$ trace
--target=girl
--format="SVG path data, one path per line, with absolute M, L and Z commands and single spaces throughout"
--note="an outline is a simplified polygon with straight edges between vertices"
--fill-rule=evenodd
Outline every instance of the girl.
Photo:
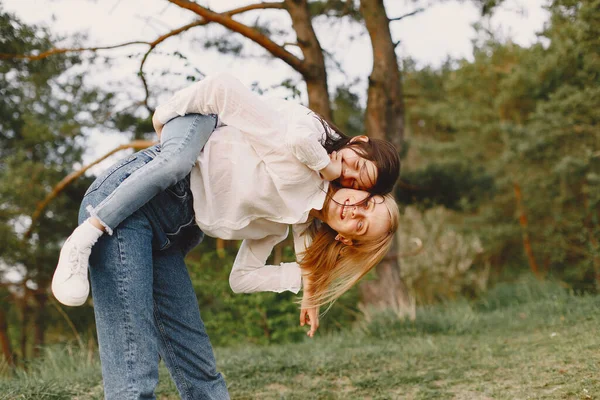
M 207 78 L 179 92 L 166 104 L 157 109 L 153 119 L 154 126 L 160 137 L 164 123 L 179 115 L 191 113 L 214 114 L 233 131 L 220 127 L 218 138 L 211 146 L 221 157 L 229 157 L 236 167 L 231 169 L 227 163 L 208 163 L 210 167 L 197 169 L 191 177 L 201 184 L 224 166 L 230 173 L 229 182 L 224 178 L 210 190 L 218 194 L 198 190 L 194 193 L 198 223 L 203 230 L 225 239 L 233 239 L 229 227 L 223 227 L 218 216 L 232 212 L 237 213 L 235 227 L 240 228 L 272 211 L 272 198 L 264 198 L 265 194 L 277 194 L 281 215 L 272 217 L 279 222 L 295 223 L 314 206 L 320 209 L 327 186 L 323 181 L 337 181 L 341 186 L 368 190 L 374 194 L 384 194 L 390 191 L 399 174 L 399 159 L 395 148 L 389 142 L 363 137 L 348 138 L 307 109 L 297 104 L 280 100 L 263 101 L 229 74 L 219 74 Z M 114 228 L 158 193 L 185 177 L 192 169 L 207 138 L 197 136 L 197 129 L 206 132 L 216 126 L 216 118 L 196 118 L 193 124 L 179 130 L 174 129 L 168 138 L 161 137 L 161 151 L 155 159 L 124 182 L 99 204 L 87 209 L 91 217 L 78 227 L 64 244 L 52 282 L 52 290 L 56 298 L 65 305 L 76 306 L 84 303 L 89 293 L 88 275 L 77 266 L 86 265 L 93 245 L 105 231 L 112 234 Z M 230 190 L 231 197 L 226 195 L 216 211 L 203 207 L 204 202 L 214 202 L 221 190 Z M 264 187 L 256 193 L 249 191 L 257 174 L 269 175 Z M 210 150 L 206 149 L 200 158 L 210 159 Z M 308 168 L 298 169 L 298 163 Z

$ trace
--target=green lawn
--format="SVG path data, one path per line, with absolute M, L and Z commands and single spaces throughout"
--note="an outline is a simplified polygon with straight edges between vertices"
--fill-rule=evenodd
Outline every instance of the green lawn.
M 502 288 L 493 292 L 483 301 L 469 304 L 461 302 L 419 310 L 416 323 L 400 322 L 390 316 L 382 316 L 351 331 L 298 344 L 216 349 L 220 369 L 226 377 L 233 399 L 552 399 L 587 399 L 600 398 L 600 351 L 599 326 L 600 296 L 574 296 L 554 289 L 533 293 L 525 286 L 519 288 Z M 97 361 L 90 361 L 87 355 L 52 349 L 41 362 L 15 378 L 0 380 L 0 399 L 101 399 L 102 391 Z M 163 368 L 157 395 L 158 399 L 178 399 L 178 394 Z

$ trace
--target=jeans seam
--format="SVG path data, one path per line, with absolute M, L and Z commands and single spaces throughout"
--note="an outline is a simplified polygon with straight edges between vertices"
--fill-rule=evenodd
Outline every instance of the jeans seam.
M 128 391 L 135 397 L 135 379 L 133 373 L 134 367 L 132 361 L 134 357 L 132 353 L 134 353 L 133 345 L 135 341 L 132 339 L 131 318 L 130 309 L 126 287 L 123 283 L 127 280 L 127 276 L 124 270 L 125 260 L 126 259 L 122 239 L 119 230 L 116 234 L 119 252 L 120 267 L 119 269 L 118 292 L 121 296 L 125 307 L 124 307 L 125 316 L 123 321 L 126 333 L 126 343 L 127 349 L 126 358 L 127 372 L 129 376 L 128 383 Z
M 160 334 L 161 338 L 165 344 L 166 354 L 170 359 L 170 361 L 173 366 L 174 371 L 178 377 L 180 382 L 183 387 L 184 392 L 186 398 L 190 398 L 190 388 L 182 372 L 180 367 L 177 362 L 176 363 L 177 358 L 173 350 L 170 342 L 166 334 L 160 315 L 159 309 L 156 301 L 153 301 L 154 305 L 154 315 L 156 322 L 157 327 Z
M 116 172 L 119 169 L 137 160 L 137 156 L 135 154 L 125 159 L 120 163 L 118 163 L 112 167 L 108 171 L 104 172 L 105 175 L 101 182 L 93 182 L 84 195 L 84 197 L 98 190 L 106 180 L 110 178 L 112 174 Z M 90 190 L 93 186 L 94 188 Z

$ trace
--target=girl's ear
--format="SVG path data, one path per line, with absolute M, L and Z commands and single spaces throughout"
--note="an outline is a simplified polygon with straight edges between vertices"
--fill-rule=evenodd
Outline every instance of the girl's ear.
M 335 238 L 335 240 L 337 240 L 341 242 L 346 245 L 350 246 L 354 245 L 353 244 L 352 240 L 345 237 L 338 233 Z
M 351 137 L 350 143 L 354 143 L 360 141 L 365 142 L 369 142 L 369 137 L 364 135 L 359 135 L 361 136 L 356 136 L 352 138 Z

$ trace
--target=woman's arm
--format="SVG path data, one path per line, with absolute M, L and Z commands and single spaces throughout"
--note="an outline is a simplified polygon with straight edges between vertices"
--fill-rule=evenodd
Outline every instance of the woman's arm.
M 284 240 L 287 236 L 287 228 L 283 227 L 285 232 L 277 235 L 271 235 L 262 239 L 247 239 L 243 241 L 235 260 L 229 279 L 230 286 L 235 293 L 249 293 L 265 291 L 271 291 L 279 293 L 285 291 L 290 291 L 294 293 L 298 293 L 302 285 L 302 276 L 300 268 L 297 263 L 282 263 L 279 265 L 265 265 L 268 258 L 276 244 Z

